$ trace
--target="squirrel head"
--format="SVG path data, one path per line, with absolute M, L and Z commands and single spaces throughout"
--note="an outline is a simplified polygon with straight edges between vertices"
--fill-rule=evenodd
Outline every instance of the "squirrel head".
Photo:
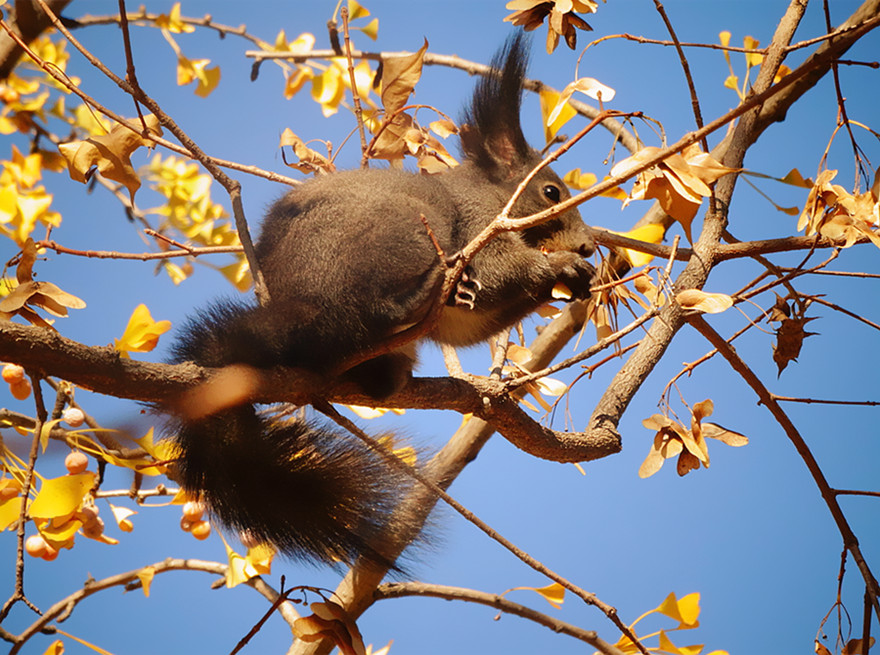
M 491 63 L 492 73 L 479 79 L 472 98 L 462 115 L 461 142 L 465 159 L 484 181 L 488 181 L 507 202 L 519 184 L 541 161 L 541 154 L 528 144 L 522 131 L 520 116 L 522 93 L 529 58 L 527 37 L 518 30 L 496 54 Z M 592 240 L 576 208 L 572 208 L 539 226 L 525 230 L 522 235 L 530 245 L 551 250 L 569 250 L 586 256 L 593 251 Z M 566 185 L 553 170 L 545 166 L 533 178 L 512 209 L 511 217 L 527 216 L 547 209 L 571 197 Z

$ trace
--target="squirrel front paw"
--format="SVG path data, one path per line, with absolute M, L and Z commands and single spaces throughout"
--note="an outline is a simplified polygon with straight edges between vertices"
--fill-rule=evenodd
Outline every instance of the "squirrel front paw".
M 573 298 L 580 299 L 588 299 L 591 294 L 590 289 L 595 272 L 595 268 L 578 254 L 570 251 L 556 251 L 548 253 L 547 257 L 555 271 L 555 283 L 563 283 L 571 293 Z
M 473 270 L 468 266 L 462 274 L 452 299 L 454 306 L 462 306 L 472 310 L 474 309 L 477 294 L 482 288 L 482 284 L 474 277 Z

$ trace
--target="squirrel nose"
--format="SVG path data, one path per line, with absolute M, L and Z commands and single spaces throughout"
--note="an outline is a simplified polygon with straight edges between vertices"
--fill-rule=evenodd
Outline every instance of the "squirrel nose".
M 575 252 L 583 257 L 587 257 L 593 254 L 595 248 L 592 239 L 587 239 L 578 246 Z

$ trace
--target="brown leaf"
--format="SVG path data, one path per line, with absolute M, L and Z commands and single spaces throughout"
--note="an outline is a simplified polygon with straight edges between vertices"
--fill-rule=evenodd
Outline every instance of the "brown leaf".
M 773 358 L 778 368 L 778 376 L 785 369 L 790 361 L 797 361 L 804 339 L 817 333 L 806 332 L 804 328 L 806 324 L 818 317 L 800 317 L 798 318 L 788 318 L 782 321 L 780 326 L 777 330 L 777 342 L 773 347 Z
M 279 147 L 289 146 L 293 148 L 295 155 L 299 158 L 299 163 L 288 163 L 285 158 L 285 164 L 291 167 L 306 173 L 330 173 L 336 170 L 334 164 L 325 156 L 311 149 L 294 133 L 289 128 L 285 128 L 279 143 Z M 282 157 L 284 157 L 283 150 L 282 151 Z
M 135 150 L 143 145 L 149 146 L 152 142 L 144 138 L 138 133 L 118 123 L 109 134 L 93 137 L 86 140 L 60 144 L 59 149 L 67 162 L 69 172 L 72 179 L 84 183 L 89 180 L 95 169 L 107 178 L 120 183 L 126 187 L 133 199 L 135 191 L 140 187 L 140 180 L 130 161 L 130 157 Z M 152 113 L 144 117 L 147 129 L 158 136 L 162 133 L 158 120 Z
M 768 316 L 767 321 L 783 321 L 791 316 L 791 310 L 786 299 L 776 294 L 776 301 L 773 307 L 768 312 Z
M 700 459 L 685 449 L 680 455 L 677 464 L 677 472 L 679 476 L 683 476 L 693 470 L 696 470 L 700 468 Z
M 386 58 L 383 63 L 381 100 L 387 116 L 392 115 L 405 105 L 408 99 L 420 77 L 424 55 L 428 47 L 428 41 L 425 39 L 423 46 L 415 53 L 403 56 Z

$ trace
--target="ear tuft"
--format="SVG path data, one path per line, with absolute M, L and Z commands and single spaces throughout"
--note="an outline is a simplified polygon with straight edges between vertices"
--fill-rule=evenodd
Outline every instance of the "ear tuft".
M 470 104 L 463 112 L 461 138 L 464 155 L 494 177 L 505 178 L 531 155 L 532 151 L 526 141 L 521 129 L 520 114 L 522 87 L 528 62 L 528 40 L 522 31 L 517 31 L 494 56 L 491 65 L 493 72 L 478 81 Z

